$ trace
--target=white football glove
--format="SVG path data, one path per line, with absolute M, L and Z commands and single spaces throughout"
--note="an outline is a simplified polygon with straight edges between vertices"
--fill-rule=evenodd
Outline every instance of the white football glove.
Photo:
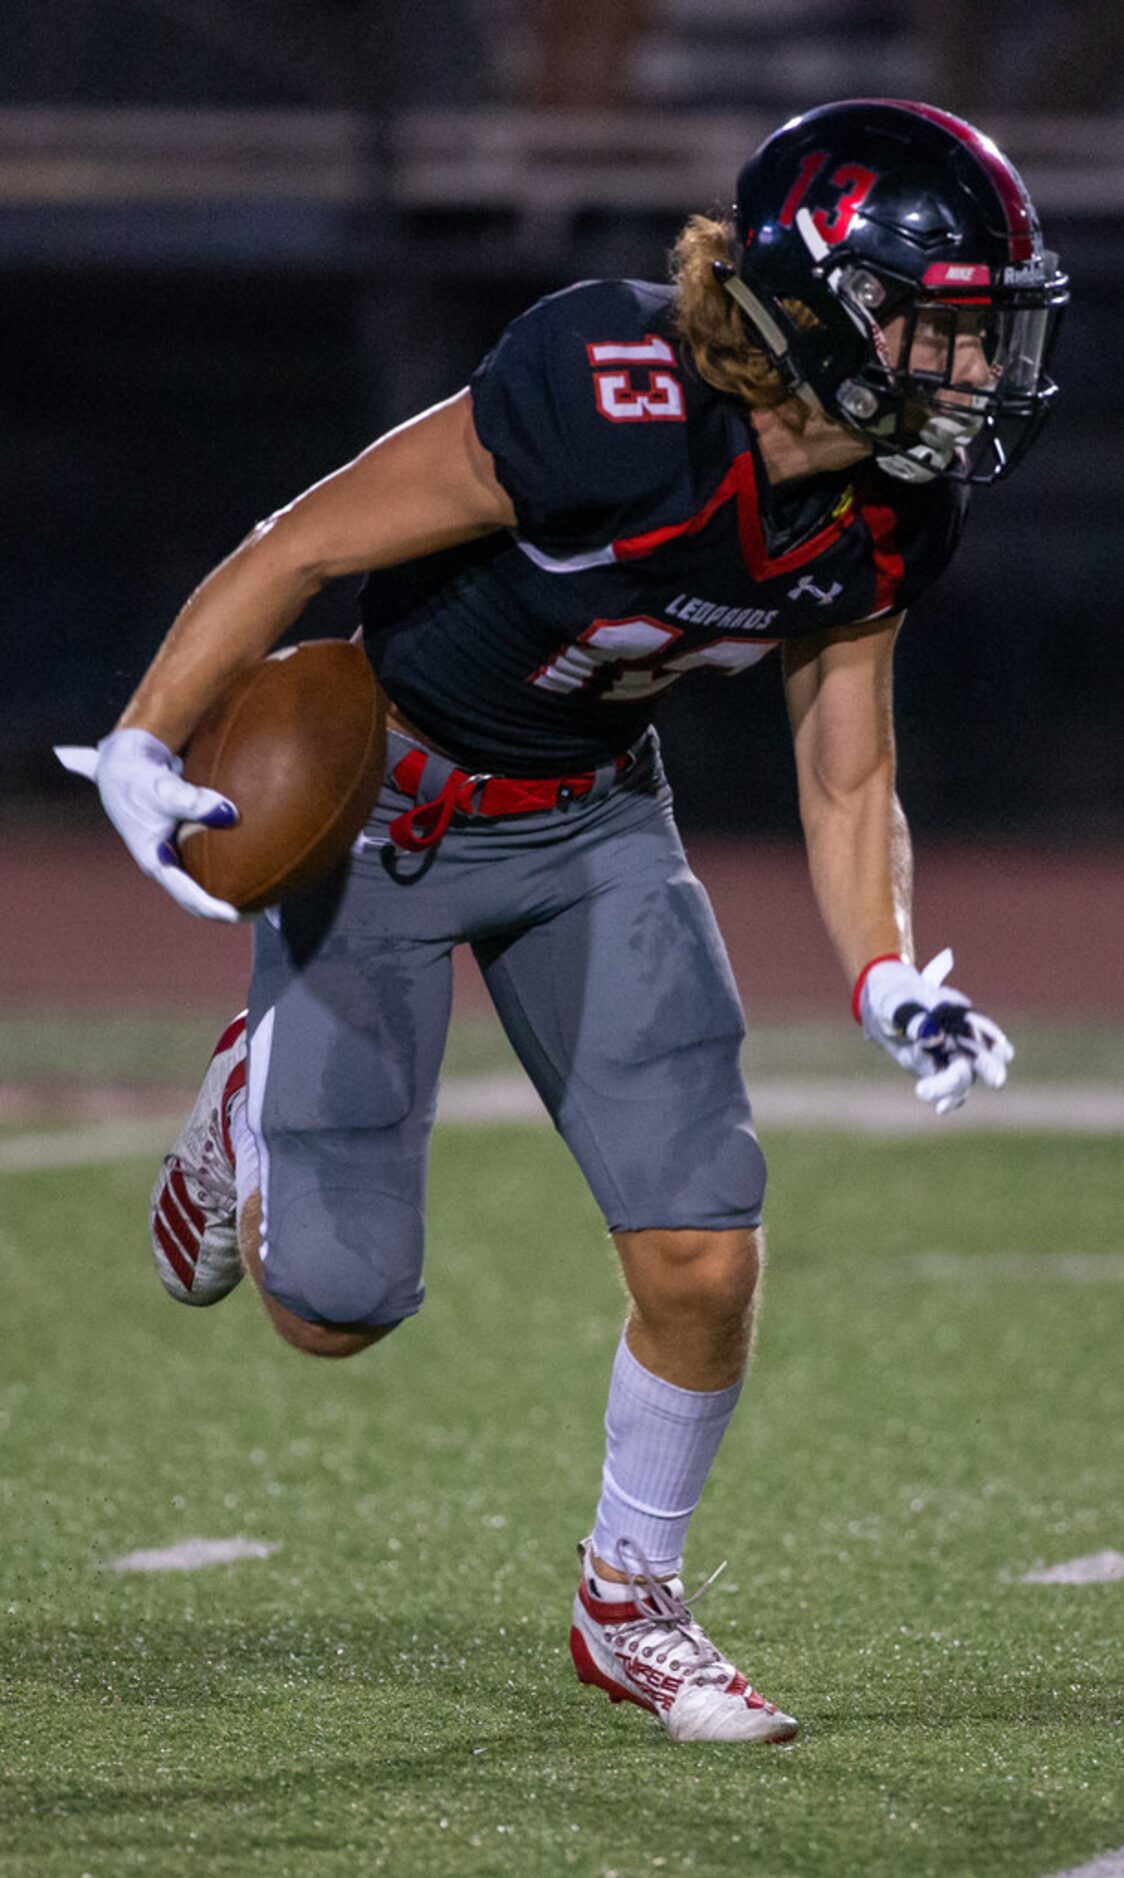
M 218 792 L 190 784 L 181 779 L 182 762 L 164 743 L 141 729 L 129 728 L 114 731 L 95 746 L 56 746 L 54 752 L 65 768 L 96 782 L 105 811 L 143 872 L 158 882 L 180 905 L 193 914 L 230 922 L 240 918 L 237 908 L 206 893 L 181 867 L 175 839 L 177 826 L 187 821 L 215 828 L 231 826 L 238 818 L 237 808 Z
M 962 1106 L 977 1078 L 994 1091 L 1004 1086 L 1014 1049 L 1000 1029 L 974 1009 L 964 995 L 943 983 L 953 965 L 953 953 L 946 947 L 920 971 L 898 959 L 879 960 L 868 968 L 860 992 L 859 1011 L 865 1037 L 880 1044 L 901 1066 L 918 1078 L 915 1093 L 922 1100 L 934 1103 L 938 1116 Z

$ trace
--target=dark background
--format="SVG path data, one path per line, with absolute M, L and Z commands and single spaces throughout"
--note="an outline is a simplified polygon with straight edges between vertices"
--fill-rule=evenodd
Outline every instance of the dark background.
M 4 605 L 0 647 L 0 779 L 9 791 L 63 792 L 48 746 L 105 733 L 186 592 L 256 521 L 395 422 L 458 388 L 508 318 L 539 294 L 591 273 L 663 274 L 665 251 L 685 210 L 721 203 L 733 171 L 698 160 L 687 183 L 661 163 L 657 145 L 703 149 L 717 124 L 745 151 L 791 110 L 854 90 L 924 96 L 1010 128 L 1001 140 L 1026 172 L 1074 283 L 1056 366 L 1064 397 L 1037 449 L 1007 484 L 977 493 L 964 545 L 939 587 L 913 610 L 898 656 L 902 794 L 919 830 L 1086 841 L 1118 835 L 1124 822 L 1121 648 L 1124 576 L 1124 400 L 1118 342 L 1124 266 L 1124 195 L 1114 158 L 1074 167 L 1075 153 L 1116 149 L 1118 61 L 1077 57 L 1085 9 L 1040 7 L 994 8 L 991 75 L 958 61 L 955 7 L 943 41 L 906 5 L 851 9 L 833 0 L 774 0 L 751 29 L 741 8 L 606 4 L 587 19 L 581 7 L 429 4 L 394 10 L 337 0 L 266 9 L 264 30 L 234 6 L 68 2 L 7 11 L 0 33 L 0 503 Z M 777 673 L 770 664 L 740 680 L 702 674 L 676 689 L 659 719 L 684 821 L 691 827 L 769 832 L 794 826 L 791 766 Z M 317 602 L 301 631 L 350 631 L 355 590 L 343 586 Z M 496 183 L 459 186 L 504 127 L 513 134 Z M 316 181 L 337 130 L 353 161 L 346 179 Z M 454 190 L 416 155 L 452 144 Z M 545 159 L 535 137 L 553 125 L 564 155 Z M 268 165 L 253 154 L 260 123 L 270 125 Z M 586 165 L 589 180 L 557 196 L 557 182 Z

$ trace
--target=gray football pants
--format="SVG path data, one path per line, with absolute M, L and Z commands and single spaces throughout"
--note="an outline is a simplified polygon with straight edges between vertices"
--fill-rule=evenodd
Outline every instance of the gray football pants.
M 387 825 L 413 803 L 389 781 L 347 870 L 257 920 L 250 1002 L 249 1112 L 262 1163 L 264 1283 L 281 1304 L 308 1321 L 392 1326 L 420 1307 L 428 1149 L 451 1003 L 452 947 L 470 942 L 505 1030 L 557 1127 L 580 1165 L 611 1229 L 739 1227 L 759 1222 L 765 1173 L 738 1064 L 744 1021 L 728 961 L 706 894 L 685 862 L 653 733 L 623 777 L 601 771 L 590 796 L 550 812 L 454 823 L 436 850 L 411 855 L 387 848 Z M 452 765 L 431 755 L 417 800 L 436 796 Z M 392 733 L 387 777 L 410 744 Z

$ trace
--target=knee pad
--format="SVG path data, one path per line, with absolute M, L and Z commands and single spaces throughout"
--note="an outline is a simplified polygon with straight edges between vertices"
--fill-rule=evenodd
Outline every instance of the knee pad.
M 283 1306 L 310 1323 L 391 1327 L 419 1310 L 425 1292 L 421 1282 L 424 1224 L 417 1209 L 367 1187 L 318 1185 L 289 1195 L 277 1219 L 271 1205 L 264 1237 L 262 1272 L 264 1288 Z

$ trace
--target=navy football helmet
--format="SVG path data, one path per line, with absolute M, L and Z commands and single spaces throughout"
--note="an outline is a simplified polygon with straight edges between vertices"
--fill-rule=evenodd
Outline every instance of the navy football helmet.
M 986 136 L 946 112 L 921 104 L 888 100 L 854 100 L 825 106 L 794 119 L 765 142 L 740 171 L 735 209 L 739 264 L 718 271 L 789 390 L 865 436 L 886 472 L 914 482 L 941 476 L 986 484 L 1006 474 L 1036 436 L 1057 390 L 1046 370 L 1069 288 L 1055 255 L 1044 250 L 1034 207 L 1016 170 Z

